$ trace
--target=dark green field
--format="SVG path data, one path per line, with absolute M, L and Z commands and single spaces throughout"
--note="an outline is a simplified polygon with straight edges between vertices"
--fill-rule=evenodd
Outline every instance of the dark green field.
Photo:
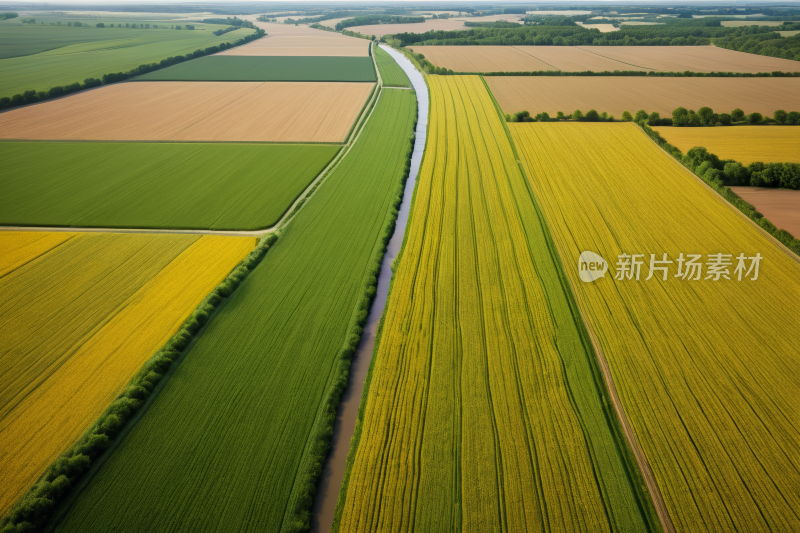
M 204 57 L 146 74 L 135 79 L 142 81 L 320 81 L 343 82 L 377 82 L 372 57 L 276 57 L 230 56 L 212 56 Z
M 376 63 L 379 69 L 383 84 L 386 86 L 405 87 L 411 87 L 411 84 L 406 74 L 390 54 L 379 47 L 375 46 L 373 49 Z
M 0 225 L 21 225 L 101 227 L 256 229 L 273 225 L 303 190 L 337 153 L 338 145 L 298 145 L 167 143 L 9 143 L 0 143 L 0 158 L 3 162 L 4 177 L 0 183 Z

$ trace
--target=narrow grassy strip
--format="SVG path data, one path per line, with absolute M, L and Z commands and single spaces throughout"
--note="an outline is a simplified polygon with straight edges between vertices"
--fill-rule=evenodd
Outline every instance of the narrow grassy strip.
M 44 257 L 23 267 L 21 275 L 38 274 L 44 284 L 54 288 L 54 279 L 66 266 L 86 271 L 69 275 L 72 294 L 59 295 L 54 291 L 48 308 L 40 309 L 44 316 L 52 315 L 47 328 L 36 327 L 40 337 L 37 351 L 23 358 L 19 353 L 14 356 L 40 373 L 26 390 L 5 389 L 2 411 L 0 421 L 0 439 L 3 443 L 3 469 L 7 481 L 19 483 L 24 475 L 28 476 L 27 486 L 41 476 L 0 520 L 0 527 L 5 533 L 43 530 L 58 504 L 80 480 L 151 393 L 160 379 L 217 307 L 229 295 L 265 253 L 269 240 L 255 248 L 231 273 L 229 269 L 252 245 L 252 239 L 239 239 L 234 243 L 225 237 L 157 236 L 100 234 L 74 236 L 68 245 L 61 245 L 52 258 Z M 13 346 L 17 353 L 38 339 L 18 323 Z M 106 254 L 107 272 L 91 275 L 97 267 L 86 262 L 86 257 L 96 257 Z M 57 342 L 48 334 L 59 322 L 67 322 L 58 333 L 76 346 Z M 11 275 L 3 277 L 4 293 L 14 299 L 15 278 Z M 16 317 L 5 311 L 2 327 L 7 337 Z M 148 248 L 171 248 L 171 255 L 165 260 L 154 255 Z M 18 386 L 20 379 L 8 375 L 9 365 L 3 364 L 5 377 Z M 206 297 L 209 281 L 214 284 L 222 277 L 222 282 Z M 49 468 L 38 465 L 46 458 L 56 459 Z M 121 280 L 119 272 L 133 269 L 133 275 Z M 157 272 L 155 276 L 137 275 L 148 268 Z M 186 303 L 200 303 L 192 313 Z M 167 343 L 153 355 L 152 351 L 167 339 Z M 78 301 L 77 309 L 68 302 L 74 298 Z M 68 261 L 73 251 L 79 260 Z M 4 498 L 8 493 L 9 485 L 4 486 Z
M 432 103 L 429 140 L 406 244 L 395 275 L 356 438 L 334 530 L 340 531 L 498 529 L 518 530 L 527 527 L 568 531 L 583 529 L 659 530 L 650 507 L 633 483 L 621 442 L 612 426 L 612 413 L 603 402 L 603 390 L 588 343 L 581 334 L 531 198 L 500 119 L 479 78 L 431 77 Z
M 412 87 L 408 77 L 403 70 L 389 53 L 376 46 L 374 49 L 374 55 L 384 86 L 407 87 Z
M 335 407 L 375 284 L 385 242 L 394 221 L 398 189 L 407 171 L 409 144 L 415 117 L 415 97 L 411 91 L 383 91 L 374 110 L 352 150 L 292 220 L 260 266 L 248 277 L 200 338 L 151 407 L 81 495 L 57 529 L 61 531 L 107 531 L 117 528 L 153 531 L 171 530 L 177 523 L 192 530 L 273 531 L 308 528 L 310 489 L 329 440 L 330 414 Z

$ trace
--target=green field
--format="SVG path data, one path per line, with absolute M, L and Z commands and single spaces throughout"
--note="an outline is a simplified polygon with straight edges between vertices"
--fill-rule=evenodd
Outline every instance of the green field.
M 397 63 L 391 55 L 377 46 L 373 46 L 373 50 L 375 55 L 375 60 L 379 70 L 384 85 L 388 86 L 407 87 L 411 87 L 410 81 L 404 71 Z
M 0 224 L 62 226 L 240 229 L 257 229 L 273 225 L 297 197 L 338 152 L 339 145 L 318 145 L 163 143 L 134 143 L 0 142 L 0 158 L 3 162 L 5 177 L 0 184 Z
M 232 56 L 208 56 L 176 65 L 137 77 L 136 80 L 147 81 L 320 81 L 343 82 L 377 82 L 372 59 L 368 57 L 286 57 Z
M 172 56 L 182 55 L 225 42 L 233 42 L 253 32 L 247 28 L 216 36 L 208 29 L 184 30 L 112 28 L 45 26 L 22 26 L 2 25 L 0 29 L 0 97 L 9 97 L 27 90 L 45 91 L 54 86 L 66 85 L 89 78 L 99 78 L 108 73 L 124 72 L 144 64 L 157 62 Z
M 159 531 L 278 531 L 287 524 L 298 495 L 297 475 L 302 477 L 309 455 L 304 453 L 325 392 L 334 385 L 348 339 L 348 324 L 355 319 L 357 303 L 373 280 L 371 273 L 382 252 L 381 235 L 386 231 L 397 190 L 403 176 L 415 115 L 415 96 L 412 91 L 387 90 L 382 93 L 374 111 L 351 152 L 311 198 L 256 269 L 245 280 L 181 364 L 158 398 L 83 492 L 59 526 L 58 532 Z

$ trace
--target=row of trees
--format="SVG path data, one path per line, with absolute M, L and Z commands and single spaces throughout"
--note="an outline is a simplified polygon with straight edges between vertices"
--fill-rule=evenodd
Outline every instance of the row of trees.
M 16 18 L 19 16 L 18 13 L 14 12 L 4 12 L 0 13 L 0 20 L 6 20 Z
M 744 185 L 767 186 L 800 189 L 800 164 L 772 164 L 754 163 L 746 167 L 732 160 L 721 160 L 703 147 L 694 147 L 684 156 L 680 150 L 666 142 L 659 134 L 648 126 L 644 120 L 639 125 L 645 132 L 666 151 L 699 177 L 714 190 L 743 213 L 795 253 L 800 255 L 800 239 L 796 239 L 788 232 L 778 228 L 767 219 L 750 204 L 731 191 L 728 185 Z
M 527 111 L 522 111 L 512 114 L 506 114 L 505 118 L 507 122 L 544 122 L 568 120 L 594 122 L 615 121 L 614 116 L 604 112 L 600 113 L 593 109 L 591 109 L 584 115 L 579 109 L 566 116 L 561 110 L 557 112 L 556 116 L 551 118 L 547 112 L 541 112 L 534 116 Z
M 780 58 L 800 61 L 800 34 L 789 37 L 782 37 L 774 31 L 793 31 L 800 30 L 800 24 L 786 25 L 785 23 L 783 27 L 771 27 L 772 31 L 764 33 L 738 35 L 732 35 L 715 40 L 714 44 L 720 47 L 743 52 Z
M 106 84 L 118 82 L 176 64 L 238 46 L 259 38 L 266 34 L 263 29 L 258 29 L 256 32 L 232 43 L 223 43 L 203 49 L 199 49 L 190 54 L 167 58 L 157 63 L 145 64 L 126 72 L 104 74 L 101 79 L 93 78 L 86 78 L 83 83 L 77 82 L 63 86 L 55 86 L 46 91 L 28 90 L 10 97 L 0 97 L 0 109 L 15 107 L 34 103 Z
M 222 29 L 216 30 L 212 33 L 216 36 L 219 36 L 232 31 L 239 29 L 238 27 L 234 26 L 229 26 L 229 27 Z
M 783 110 L 776 110 L 771 118 L 756 112 L 746 114 L 739 108 L 733 110 L 730 114 L 726 113 L 717 114 L 709 107 L 702 107 L 697 112 L 680 107 L 672 111 L 672 125 L 684 127 L 718 126 L 716 125 L 728 126 L 734 124 L 768 124 L 791 125 L 800 125 L 800 112 L 793 111 L 788 113 Z
M 387 15 L 368 15 L 355 17 L 338 22 L 335 27 L 337 31 L 350 27 L 377 24 L 394 24 L 417 23 L 424 23 L 425 19 L 423 16 L 413 16 Z
M 216 24 L 234 26 L 238 28 L 243 28 L 258 29 L 251 21 L 244 20 L 235 16 L 233 17 L 227 17 L 226 19 L 218 18 L 211 18 L 202 20 L 203 23 L 212 24 Z

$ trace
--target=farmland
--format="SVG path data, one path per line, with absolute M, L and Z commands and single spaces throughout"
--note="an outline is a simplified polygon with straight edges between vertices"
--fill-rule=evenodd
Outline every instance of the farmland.
M 486 80 L 494 96 L 505 113 L 514 113 L 526 109 L 535 114 L 544 111 L 555 117 L 557 110 L 568 114 L 577 109 L 585 112 L 590 109 L 609 113 L 619 118 L 624 110 L 634 114 L 641 109 L 667 116 L 678 107 L 695 110 L 707 106 L 719 112 L 730 113 L 733 109 L 742 108 L 746 114 L 758 112 L 771 117 L 775 109 L 800 110 L 800 78 L 717 78 L 705 77 L 685 78 L 593 77 L 590 84 L 577 77 L 487 77 Z
M 738 127 L 700 128 L 654 127 L 670 143 L 685 152 L 696 146 L 702 146 L 723 159 L 731 159 L 744 164 L 749 164 L 756 161 L 766 163 L 800 163 L 800 129 L 792 126 L 771 126 L 767 127 L 749 126 Z
M 176 523 L 189 530 L 276 531 L 299 519 L 294 512 L 304 496 L 306 473 L 319 458 L 312 454 L 322 420 L 325 394 L 342 379 L 341 370 L 349 367 L 348 350 L 353 342 L 347 334 L 360 311 L 356 306 L 373 280 L 372 270 L 382 256 L 382 240 L 404 172 L 415 115 L 415 98 L 411 90 L 383 90 L 370 118 L 349 154 L 324 182 L 213 321 L 144 416 L 80 496 L 58 531 L 160 530 Z
M 291 57 L 215 55 L 204 57 L 139 76 L 136 80 L 153 81 L 304 81 L 351 82 L 377 82 L 372 57 Z
M 422 54 L 435 65 L 459 72 L 503 72 L 560 71 L 571 72 L 594 71 L 645 71 L 746 72 L 770 72 L 775 71 L 800 72 L 800 62 L 751 54 L 708 46 L 412 46 L 414 51 Z
M 159 29 L 26 27 L 0 26 L 0 36 L 12 34 L 15 44 L 10 53 L 17 55 L 28 51 L 28 55 L 0 59 L 0 97 L 10 96 L 31 89 L 44 92 L 53 86 L 66 85 L 89 78 L 100 78 L 107 73 L 128 71 L 142 64 L 157 62 L 170 57 L 186 54 L 225 42 L 233 42 L 253 32 L 244 28 L 217 37 L 210 31 L 192 31 Z M 73 35 L 65 36 L 63 30 L 89 36 L 89 42 L 75 42 L 44 51 L 38 51 L 45 47 L 62 44 L 69 38 L 76 39 Z M 101 40 L 94 40 L 101 35 L 106 37 Z M 52 36 L 47 34 L 48 30 L 53 32 Z
M 321 31 L 303 26 L 295 26 L 283 24 L 257 22 L 258 27 L 263 29 L 267 32 L 267 36 L 232 50 L 224 52 L 218 55 L 288 56 L 344 56 L 369 57 L 369 41 L 357 38 L 345 36 L 337 33 Z
M 166 228 L 251 229 L 263 228 L 275 224 L 296 198 L 338 152 L 340 146 L 324 145 L 191 144 L 163 143 L 0 143 L 0 157 L 9 176 L 0 184 L 0 225 L 23 225 Z
M 418 182 L 412 216 L 385 313 L 382 331 L 349 459 L 349 479 L 342 487 L 335 531 L 380 531 L 523 530 L 532 523 L 542 530 L 563 531 L 592 530 L 635 531 L 659 530 L 652 522 L 652 508 L 636 481 L 638 475 L 606 403 L 590 346 L 574 316 L 574 310 L 534 204 L 492 100 L 479 77 L 432 76 L 427 79 L 431 92 L 429 139 Z
M 35 242 L 27 235 L 4 232 L 0 234 L 0 256 L 25 250 L 29 260 L 0 276 L 0 336 L 4 341 L 0 349 L 0 376 L 4 385 L 0 393 L 0 469 L 4 482 L 0 488 L 0 512 L 4 512 L 43 472 L 113 401 L 144 362 L 163 345 L 200 302 L 254 246 L 253 238 L 95 234 L 39 235 Z
M 795 236 L 800 236 L 800 191 L 744 186 L 735 186 L 730 189 L 753 206 L 780 229 L 784 229 Z
M 800 476 L 796 452 L 800 434 L 797 398 L 800 393 L 799 346 L 788 332 L 796 330 L 800 276 L 800 263 L 645 136 L 635 125 L 629 124 L 510 124 L 536 197 L 540 201 L 580 309 L 596 345 L 607 360 L 625 410 L 651 466 L 677 531 L 794 531 L 800 528 L 798 517 Z M 588 284 L 579 280 L 577 258 L 587 249 L 601 255 L 611 267 L 605 277 Z M 714 280 L 710 254 L 733 254 L 728 279 Z M 619 268 L 619 255 L 644 254 L 640 280 Z M 753 257 L 762 257 L 757 281 L 752 270 L 738 281 L 736 254 Z M 695 280 L 677 259 L 682 254 L 700 254 L 701 279 Z M 660 262 L 667 255 L 666 271 L 656 270 L 653 279 L 645 279 L 653 254 Z
M 390 55 L 379 47 L 375 47 L 374 51 L 376 63 L 380 72 L 383 84 L 386 86 L 411 87 L 408 77 L 402 69 Z
M 219 82 L 194 83 L 184 82 L 132 82 L 108 86 L 0 114 L 0 138 L 34 140 L 129 140 L 299 142 L 343 142 L 373 89 L 371 84 L 357 83 L 245 82 L 241 83 Z

